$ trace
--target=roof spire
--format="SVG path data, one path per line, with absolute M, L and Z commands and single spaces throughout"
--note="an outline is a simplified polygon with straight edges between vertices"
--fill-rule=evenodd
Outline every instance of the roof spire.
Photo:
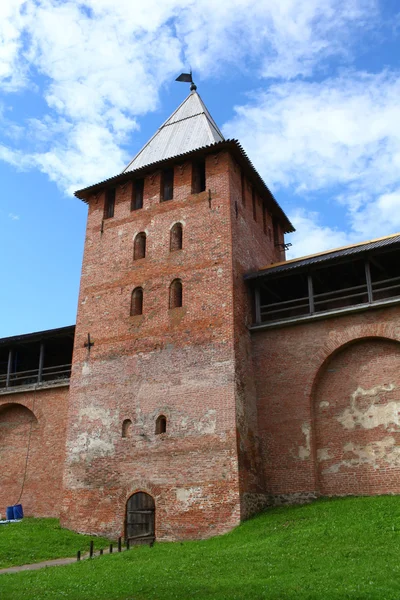
M 192 76 L 192 70 L 190 70 L 190 73 L 181 73 L 176 79 L 176 81 L 181 82 L 191 83 L 190 90 L 191 91 L 196 91 L 197 87 L 193 81 Z
M 187 97 L 136 155 L 122 172 L 127 172 L 136 170 L 158 162 L 192 152 L 201 148 L 206 148 L 224 140 L 223 135 L 207 109 L 197 91 L 190 72 L 181 74 L 176 80 L 191 84 L 190 93 Z

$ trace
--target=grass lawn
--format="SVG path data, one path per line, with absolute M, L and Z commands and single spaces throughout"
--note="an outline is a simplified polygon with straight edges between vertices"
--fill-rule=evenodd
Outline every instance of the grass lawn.
M 0 569 L 6 567 L 39 562 L 49 559 L 71 557 L 76 556 L 77 551 L 88 552 L 90 540 L 94 539 L 95 549 L 105 548 L 110 543 L 107 539 L 86 536 L 61 528 L 57 519 L 43 519 L 25 518 L 19 523 L 12 523 L 0 525 Z M 2 599 L 0 582 L 0 599 Z
M 42 599 L 97 600 L 161 600 L 205 598 L 211 600 L 294 600 L 315 599 L 400 600 L 400 497 L 375 497 L 324 500 L 306 506 L 274 509 L 244 523 L 229 534 L 208 540 L 196 542 L 155 544 L 154 548 L 140 547 L 118 555 L 106 556 L 64 567 L 0 576 L 0 600 L 38 600 Z

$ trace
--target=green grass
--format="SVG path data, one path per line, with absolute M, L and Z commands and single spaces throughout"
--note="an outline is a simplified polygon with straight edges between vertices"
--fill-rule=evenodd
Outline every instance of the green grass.
M 106 556 L 64 567 L 0 576 L 0 600 L 68 599 L 73 600 L 169 600 L 175 599 L 244 600 L 272 599 L 277 600 L 344 600 L 400 600 L 400 497 L 387 497 L 353 498 L 317 502 L 306 506 L 273 509 L 245 523 L 227 535 L 199 542 L 157 544 L 152 548 L 140 547 L 118 555 Z
M 43 519 L 25 518 L 19 523 L 12 523 L 0 525 L 0 569 L 8 567 L 44 561 L 44 560 L 76 556 L 77 551 L 88 552 L 90 540 L 94 539 L 95 549 L 105 548 L 110 543 L 107 539 L 86 536 L 61 528 L 57 519 Z M 0 599 L 2 600 L 0 585 Z

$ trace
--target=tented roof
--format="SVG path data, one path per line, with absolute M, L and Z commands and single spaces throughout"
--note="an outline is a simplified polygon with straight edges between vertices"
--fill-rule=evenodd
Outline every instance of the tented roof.
M 123 171 L 125 173 L 139 169 L 147 165 L 200 149 L 224 140 L 224 137 L 208 111 L 199 94 L 194 89 L 189 95 L 133 159 Z

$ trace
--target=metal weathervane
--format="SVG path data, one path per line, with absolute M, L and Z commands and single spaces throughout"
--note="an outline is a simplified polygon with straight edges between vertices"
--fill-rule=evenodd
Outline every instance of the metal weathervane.
M 190 91 L 194 91 L 198 88 L 197 87 L 193 81 L 192 76 L 192 71 L 189 72 L 191 73 L 181 73 L 176 79 L 176 81 L 181 82 L 191 83 L 190 90 Z

